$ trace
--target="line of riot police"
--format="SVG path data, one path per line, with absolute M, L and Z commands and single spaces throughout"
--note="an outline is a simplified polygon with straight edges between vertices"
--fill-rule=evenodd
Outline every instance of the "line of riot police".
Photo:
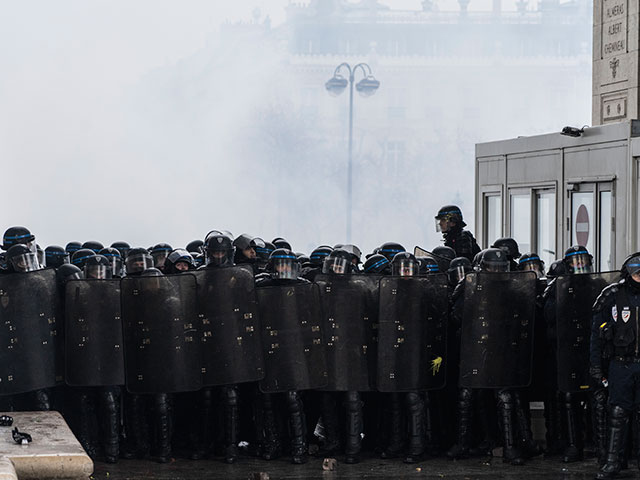
M 320 456 L 344 453 L 346 463 L 358 462 L 362 448 L 376 451 L 384 458 L 401 457 L 409 463 L 446 452 L 452 459 L 492 453 L 494 446 L 503 445 L 503 460 L 518 465 L 541 452 L 531 433 L 529 401 L 544 400 L 548 454 L 563 453 L 564 462 L 580 460 L 584 450 L 581 414 L 588 405 L 593 413 L 594 438 L 600 459 L 606 455 L 605 389 L 590 382 L 588 363 L 592 304 L 602 288 L 616 279 L 618 274 L 581 274 L 589 255 L 583 247 L 572 247 L 553 270 L 558 275 L 547 287 L 543 264 L 536 254 L 520 255 L 514 239 L 500 239 L 481 252 L 456 206 L 446 206 L 437 214 L 437 226 L 444 232 L 445 246 L 428 251 L 415 247 L 415 256 L 396 243 L 385 243 L 361 262 L 361 253 L 355 245 L 320 246 L 307 257 L 295 253 L 282 237 L 270 243 L 245 234 L 234 239 L 229 232 L 215 231 L 179 250 L 162 243 L 145 250 L 117 242 L 106 248 L 97 242 L 70 242 L 65 249 L 48 246 L 44 253 L 49 268 L 42 270 L 32 234 L 19 226 L 6 231 L 3 241 L 6 274 L 0 276 L 0 311 L 3 326 L 0 392 L 6 408 L 60 408 L 90 455 L 113 463 L 119 458 L 151 457 L 167 463 L 176 450 L 196 459 L 217 454 L 230 464 L 237 460 L 241 441 L 248 442 L 250 453 L 270 460 L 288 452 L 294 464 L 306 461 L 309 440 L 320 439 Z

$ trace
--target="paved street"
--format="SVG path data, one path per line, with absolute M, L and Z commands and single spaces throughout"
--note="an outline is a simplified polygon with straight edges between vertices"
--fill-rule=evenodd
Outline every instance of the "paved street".
M 284 459 L 269 462 L 245 457 L 237 465 L 227 465 L 220 461 L 213 460 L 193 461 L 179 459 L 169 464 L 162 465 L 147 461 L 131 461 L 123 460 L 115 466 L 97 462 L 93 478 L 97 480 L 152 479 L 160 480 L 171 479 L 248 479 L 253 473 L 262 472 L 268 473 L 270 479 L 353 479 L 360 478 L 373 479 L 392 478 L 396 480 L 417 478 L 463 480 L 488 479 L 523 480 L 584 480 L 593 478 L 597 469 L 595 459 L 590 459 L 580 463 L 566 465 L 560 462 L 559 457 L 545 460 L 540 457 L 529 462 L 526 466 L 518 467 L 503 464 L 500 458 L 483 460 L 479 458 L 454 462 L 443 459 L 430 459 L 415 465 L 407 465 L 399 461 L 385 461 L 374 458 L 367 458 L 357 465 L 338 464 L 336 471 L 322 471 L 322 459 L 312 457 L 306 465 L 293 465 Z M 634 464 L 632 468 L 624 473 L 626 478 L 640 478 Z

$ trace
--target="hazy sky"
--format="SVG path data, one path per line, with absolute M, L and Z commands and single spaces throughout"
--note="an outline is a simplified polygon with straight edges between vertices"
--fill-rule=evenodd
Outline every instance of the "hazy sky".
M 242 160 L 226 143 L 235 133 L 236 121 L 242 123 L 265 92 L 255 90 L 256 81 L 277 75 L 278 59 L 265 54 L 259 44 L 243 56 L 216 42 L 220 23 L 271 19 L 274 26 L 284 21 L 287 0 L 218 1 L 208 0 L 44 0 L 6 1 L 0 2 L 0 157 L 3 172 L 1 231 L 14 224 L 30 227 L 42 246 L 94 239 L 107 244 L 120 239 L 143 247 L 164 241 L 179 247 L 213 229 L 229 229 L 235 234 L 246 232 L 262 235 L 268 240 L 279 234 L 300 242 L 298 250 L 306 250 L 316 241 L 295 225 L 300 211 L 292 211 L 284 225 L 271 225 L 269 189 L 255 186 L 257 178 L 242 170 Z M 199 96 L 216 112 L 193 112 L 193 108 L 178 115 L 184 96 Z M 398 8 L 421 9 L 420 0 L 389 0 L 380 2 Z M 165 70 L 185 78 L 185 90 L 166 80 Z M 472 0 L 470 9 L 491 9 L 492 0 Z M 436 1 L 440 10 L 458 10 L 456 0 Z M 317 239 L 317 243 L 337 243 L 345 240 L 336 235 Z M 370 240 L 354 238 L 354 242 L 370 248 Z M 515 2 L 504 0 L 503 8 L 513 10 Z M 158 91 L 166 95 L 166 104 L 157 101 Z M 209 84 L 205 92 L 188 90 L 202 88 L 202 82 Z M 209 51 L 216 51 L 216 59 L 207 57 Z M 198 82 L 203 71 L 211 76 Z M 225 61 L 233 66 L 226 70 L 221 66 Z M 316 204 L 307 207 L 311 215 Z M 168 110 L 173 118 L 162 116 Z

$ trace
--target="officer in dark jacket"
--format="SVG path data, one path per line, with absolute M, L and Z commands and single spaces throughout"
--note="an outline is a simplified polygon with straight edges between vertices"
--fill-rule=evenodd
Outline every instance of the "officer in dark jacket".
M 286 415 L 289 429 L 291 462 L 295 464 L 307 463 L 307 428 L 303 402 L 299 391 L 291 390 L 284 394 L 284 402 L 286 406 Z M 309 281 L 299 276 L 300 266 L 298 259 L 291 250 L 284 248 L 277 248 L 271 253 L 267 267 L 266 272 L 256 277 L 256 287 L 260 288 L 301 283 L 310 283 Z M 273 460 L 281 455 L 281 442 L 279 432 L 276 423 L 276 411 L 277 394 L 262 393 L 262 410 L 264 435 L 263 456 L 264 460 Z
M 456 257 L 465 257 L 472 261 L 474 256 L 481 250 L 471 232 L 462 229 L 466 226 L 460 208 L 454 205 L 446 205 L 439 210 L 436 216 L 436 231 L 443 233 L 445 245 L 454 249 L 456 253 Z
M 595 383 L 606 384 L 608 380 L 610 413 L 608 428 L 608 442 L 606 462 L 597 474 L 596 479 L 612 479 L 621 471 L 623 445 L 626 426 L 631 413 L 640 414 L 640 391 L 638 385 L 640 373 L 640 252 L 636 252 L 626 259 L 622 267 L 622 280 L 605 288 L 595 302 L 591 336 L 590 365 L 590 373 Z M 608 359 L 608 374 L 605 379 L 606 364 L 603 358 Z

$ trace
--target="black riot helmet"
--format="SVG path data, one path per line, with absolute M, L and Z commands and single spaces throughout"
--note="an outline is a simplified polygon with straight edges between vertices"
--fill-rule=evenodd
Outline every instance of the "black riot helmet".
M 506 253 L 501 248 L 489 248 L 482 251 L 478 266 L 479 266 L 480 271 L 487 272 L 508 272 L 510 264 Z
M 56 275 L 58 283 L 64 286 L 68 280 L 78 280 L 83 278 L 83 274 L 81 269 L 74 265 L 70 264 L 62 264 L 56 271 Z
M 454 249 L 450 247 L 446 246 L 438 246 L 432 249 L 432 253 L 437 261 L 441 271 L 445 271 L 449 267 L 449 263 L 456 257 L 456 253 Z
M 160 243 L 153 246 L 150 253 L 154 261 L 154 266 L 163 272 L 165 262 L 169 254 L 173 249 L 169 244 L 164 243 Z
M 104 248 L 103 244 L 97 241 L 87 241 L 82 244 L 82 248 L 85 249 L 83 248 L 89 249 L 93 251 L 97 254 L 98 252 Z
M 233 261 L 235 248 L 233 245 L 231 236 L 221 233 L 215 233 L 208 235 L 208 236 L 205 242 L 205 249 L 207 266 L 216 267 L 224 267 L 233 265 Z
M 522 255 L 519 260 L 519 269 L 523 271 L 534 271 L 539 279 L 544 277 L 545 267 L 544 263 L 536 253 L 529 252 Z
M 203 248 L 204 242 L 201 240 L 193 240 L 187 244 L 186 249 L 189 253 L 193 254 L 194 253 L 203 253 Z
M 123 263 L 121 254 L 119 250 L 113 247 L 106 247 L 99 251 L 98 254 L 104 256 L 108 260 L 110 264 L 111 272 L 112 277 L 123 277 Z
M 272 252 L 276 249 L 274 245 L 268 242 L 264 242 L 264 247 L 256 247 L 257 265 L 260 270 L 264 270 L 268 264 L 269 258 Z
M 80 242 L 76 241 L 72 241 L 67 243 L 65 247 L 65 251 L 71 256 L 78 250 L 82 248 L 82 244 Z
M 83 269 L 85 263 L 88 258 L 96 255 L 95 251 L 88 249 L 83 249 L 81 248 L 72 254 L 71 259 L 71 263 L 81 269 Z
M 319 267 L 323 266 L 324 261 L 329 255 L 333 250 L 333 248 L 327 245 L 322 245 L 313 250 L 310 256 L 310 261 L 311 265 L 315 267 Z
M 466 273 L 470 272 L 472 269 L 471 263 L 468 258 L 464 257 L 455 257 L 450 263 L 447 272 L 449 283 L 451 285 L 457 285 L 465 277 Z
M 636 252 L 627 257 L 623 263 L 621 269 L 622 274 L 626 278 L 628 278 L 637 283 L 640 283 L 633 279 L 633 275 L 640 272 L 640 252 Z
M 195 269 L 196 265 L 193 257 L 186 249 L 176 249 L 170 252 L 165 262 L 164 269 L 165 274 L 175 274 Z
M 399 253 L 407 251 L 401 244 L 392 242 L 388 242 L 381 245 L 378 253 L 383 255 L 391 262 L 395 256 Z
M 26 227 L 20 226 L 13 226 L 6 230 L 3 236 L 3 243 L 2 248 L 7 251 L 8 251 L 11 246 L 19 244 L 27 245 L 35 253 L 35 237 Z
M 126 259 L 126 258 L 128 254 L 131 249 L 130 245 L 126 242 L 122 241 L 116 241 L 111 244 L 111 248 L 113 248 L 117 249 L 120 253 L 122 259 Z
M 552 278 L 562 275 L 566 274 L 568 270 L 566 265 L 563 259 L 559 259 L 554 261 L 550 266 L 547 273 L 547 277 Z
M 450 226 L 444 226 L 447 224 L 443 222 L 453 222 L 461 228 L 465 227 L 467 225 L 463 220 L 463 216 L 461 211 L 459 207 L 454 205 L 447 205 L 440 208 L 440 209 L 435 217 L 436 223 L 436 232 L 445 232 L 449 230 Z
M 368 257 L 365 262 L 363 268 L 364 274 L 390 274 L 390 261 L 384 255 L 380 254 L 373 254 Z
M 125 260 L 126 271 L 127 275 L 140 275 L 144 271 L 150 268 L 153 268 L 153 259 L 147 249 L 140 247 L 130 249 L 129 253 Z
M 97 254 L 86 259 L 84 266 L 84 275 L 86 279 L 107 279 L 112 278 L 112 273 L 111 264 L 107 258 L 102 255 Z
M 35 241 L 35 237 L 29 230 L 29 229 L 23 226 L 14 226 L 9 228 L 4 232 L 3 239 L 3 248 L 7 249 L 14 245 L 18 244 L 22 244 L 26 245 L 32 249 L 31 246 Z
M 564 255 L 563 260 L 567 267 L 570 274 L 590 273 L 592 269 L 592 257 L 584 246 L 578 245 L 573 245 L 566 250 Z
M 62 265 L 70 262 L 69 255 L 62 247 L 54 245 L 50 245 L 45 248 L 45 264 L 47 267 L 58 268 Z
M 247 234 L 242 234 L 233 241 L 233 245 L 235 248 L 235 252 L 234 259 L 236 264 L 247 263 L 257 263 L 257 248 L 263 248 L 265 245 L 264 241 L 260 238 Z
M 491 248 L 499 248 L 504 250 L 510 260 L 514 260 L 518 259 L 521 255 L 519 251 L 519 247 L 515 239 L 508 237 L 503 237 L 496 240 L 491 246 Z
M 290 249 L 278 248 L 271 253 L 267 267 L 267 269 L 273 278 L 281 280 L 295 280 L 298 278 L 300 270 L 300 264 L 297 257 Z
M 361 259 L 362 253 L 359 247 L 355 245 L 351 244 L 345 244 L 338 248 L 349 252 L 351 255 L 351 263 L 356 267 L 361 263 Z
M 276 249 L 284 248 L 285 249 L 292 250 L 292 248 L 289 242 L 285 239 L 281 237 L 277 237 L 273 239 L 271 243 L 275 246 Z
M 323 273 L 328 274 L 348 274 L 352 272 L 353 267 L 352 258 L 352 254 L 348 251 L 341 248 L 333 250 L 326 258 L 323 264 Z
M 395 255 L 392 260 L 391 263 L 392 274 L 399 276 L 418 276 L 420 267 L 419 263 L 414 255 L 408 252 L 400 252 Z
M 425 256 L 421 257 L 416 257 L 419 264 L 419 274 L 424 275 L 435 273 L 439 273 L 440 271 L 439 265 L 436 259 L 431 256 Z
M 37 257 L 37 253 L 33 252 L 27 244 L 17 243 L 12 246 L 7 250 L 6 254 L 7 270 L 11 272 L 17 272 L 22 273 L 35 271 L 41 269 L 40 264 Z

